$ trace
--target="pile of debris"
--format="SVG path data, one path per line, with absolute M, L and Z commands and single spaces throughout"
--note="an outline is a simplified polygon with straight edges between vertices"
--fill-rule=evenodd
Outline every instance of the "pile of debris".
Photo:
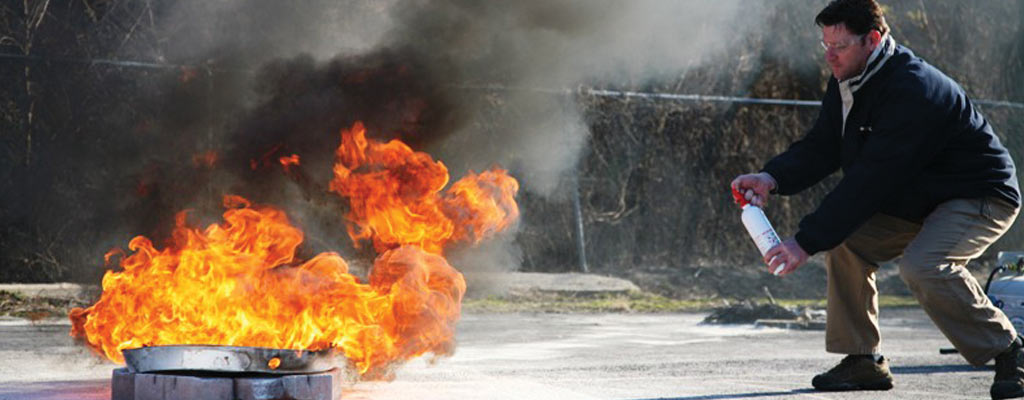
M 825 311 L 808 307 L 802 307 L 798 309 L 787 308 L 777 304 L 766 288 L 767 302 L 761 302 L 746 300 L 739 303 L 716 308 L 702 322 L 706 324 L 753 324 L 757 326 L 772 327 L 788 329 L 800 329 L 823 330 L 825 326 Z
M 703 323 L 710 324 L 743 324 L 754 323 L 759 320 L 766 319 L 793 319 L 797 318 L 797 314 L 791 310 L 782 306 L 769 302 L 759 303 L 755 301 L 747 300 L 739 303 L 715 308 L 712 313 L 703 320 Z

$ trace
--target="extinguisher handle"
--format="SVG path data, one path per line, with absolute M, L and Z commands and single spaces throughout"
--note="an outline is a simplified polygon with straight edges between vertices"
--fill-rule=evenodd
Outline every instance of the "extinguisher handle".
M 736 203 L 743 207 L 749 204 L 749 202 L 741 192 L 737 188 L 733 187 L 732 190 L 732 195 L 735 203 Z

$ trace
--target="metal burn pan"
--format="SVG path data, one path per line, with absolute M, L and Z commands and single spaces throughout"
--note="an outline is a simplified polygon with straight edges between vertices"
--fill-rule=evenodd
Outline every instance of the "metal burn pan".
M 201 371 L 225 373 L 297 374 L 307 374 L 327 371 L 337 366 L 344 357 L 332 355 L 330 350 L 315 351 L 303 351 L 254 347 L 203 345 L 173 345 L 169 346 L 154 346 L 123 350 L 123 354 L 127 365 L 132 372 L 187 371 Z

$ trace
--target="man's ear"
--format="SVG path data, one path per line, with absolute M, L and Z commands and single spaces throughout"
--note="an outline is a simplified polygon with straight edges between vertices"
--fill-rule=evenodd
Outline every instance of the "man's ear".
M 881 41 L 881 37 L 882 39 L 881 33 L 877 30 L 872 30 L 867 34 L 868 41 L 872 49 L 877 46 Z

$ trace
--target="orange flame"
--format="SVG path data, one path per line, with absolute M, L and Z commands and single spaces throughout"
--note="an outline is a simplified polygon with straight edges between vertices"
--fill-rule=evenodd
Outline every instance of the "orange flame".
M 199 229 L 186 225 L 186 212 L 179 213 L 169 246 L 158 250 L 148 238 L 139 235 L 129 242 L 130 255 L 113 250 L 105 255 L 107 262 L 119 255 L 122 272 L 109 271 L 103 278 L 103 294 L 93 306 L 71 310 L 72 336 L 80 338 L 112 360 L 123 364 L 122 350 L 155 345 L 196 344 L 269 347 L 303 351 L 329 349 L 343 353 L 363 378 L 384 378 L 393 364 L 427 353 L 446 356 L 454 350 L 454 330 L 466 288 L 463 276 L 440 255 L 444 247 L 456 240 L 478 241 L 510 226 L 519 216 L 514 198 L 519 183 L 500 168 L 468 175 L 441 193 L 449 179 L 446 166 L 396 140 L 386 143 L 367 140 L 361 122 L 343 132 L 330 189 L 350 199 L 349 234 L 355 240 L 371 238 L 379 254 L 365 284 L 349 273 L 347 263 L 335 253 L 322 253 L 303 263 L 294 256 L 303 239 L 303 232 L 291 225 L 283 211 L 267 206 L 253 206 L 241 196 L 225 196 L 224 222 Z M 279 158 L 285 168 L 299 156 Z
M 297 154 L 293 154 L 290 156 L 279 157 L 279 161 L 286 172 L 290 171 L 290 167 L 294 165 L 300 165 L 300 158 Z
M 478 175 L 471 173 L 451 186 L 445 194 L 441 192 L 449 180 L 447 168 L 439 161 L 435 161 L 426 153 L 414 151 L 402 142 L 395 140 L 383 143 L 367 139 L 364 126 L 358 121 L 351 129 L 341 131 L 342 142 L 336 152 L 337 162 L 334 167 L 334 178 L 330 184 L 330 190 L 348 198 L 351 206 L 349 214 L 349 235 L 353 240 L 372 239 L 376 250 L 380 252 L 402 245 L 414 245 L 432 253 L 441 254 L 444 246 L 454 241 L 470 239 L 478 241 L 510 226 L 518 217 L 519 213 L 514 197 L 519 183 L 502 169 L 493 169 Z
M 86 309 L 77 308 L 71 311 L 72 336 L 83 338 L 113 361 L 123 363 L 122 350 L 147 346 L 181 344 L 207 344 L 268 347 L 301 350 L 340 349 L 362 375 L 381 376 L 391 363 L 430 352 L 441 355 L 452 352 L 454 328 L 465 289 L 464 277 L 442 258 L 406 245 L 379 256 L 366 285 L 349 273 L 346 262 L 335 253 L 324 253 L 294 267 L 294 251 L 304 238 L 301 232 L 290 224 L 282 211 L 269 207 L 251 207 L 245 199 L 233 195 L 225 198 L 225 206 L 234 207 L 224 213 L 224 223 L 201 230 L 185 226 L 185 214 L 180 212 L 171 245 L 157 250 L 146 237 L 135 237 L 128 246 L 134 253 L 122 261 L 123 272 L 108 272 L 103 278 L 103 295 L 97 303 Z

